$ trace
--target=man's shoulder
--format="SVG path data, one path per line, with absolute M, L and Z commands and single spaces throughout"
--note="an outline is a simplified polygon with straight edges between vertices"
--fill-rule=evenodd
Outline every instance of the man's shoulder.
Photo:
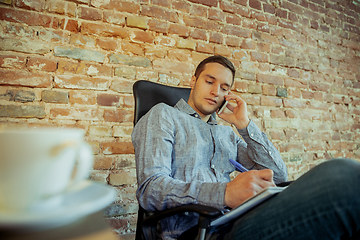
M 161 113 L 167 113 L 172 111 L 176 111 L 178 110 L 174 108 L 174 107 L 164 103 L 159 103 L 157 104 L 151 108 L 147 114 L 151 115 L 151 113 L 155 113 L 154 112 L 158 114 Z
M 158 103 L 149 110 L 140 120 L 145 121 L 152 121 L 150 120 L 160 121 L 161 119 L 165 119 L 170 118 L 173 116 L 175 111 L 179 111 L 177 109 L 164 103 Z

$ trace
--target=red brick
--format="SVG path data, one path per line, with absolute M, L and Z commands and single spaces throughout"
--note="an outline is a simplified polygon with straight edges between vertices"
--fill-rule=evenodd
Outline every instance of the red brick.
M 30 1 L 24 0 L 15 0 L 15 6 L 17 6 L 17 7 L 29 10 L 33 10 L 41 12 L 44 8 L 45 4 L 45 0 L 34 0 Z
M 235 15 L 228 15 L 226 18 L 226 23 L 236 25 L 241 25 L 242 22 L 240 17 L 239 17 Z M 245 25 L 244 27 L 246 27 Z
M 94 34 L 107 37 L 113 37 L 128 38 L 130 34 L 129 30 L 122 27 L 104 24 L 100 24 L 88 22 L 82 22 L 80 32 L 86 34 L 90 34 L 88 35 Z
M 277 17 L 270 15 L 266 15 L 266 20 L 269 24 L 276 25 L 277 25 Z
M 240 46 L 240 42 L 242 40 L 238 37 L 232 36 L 227 36 L 225 40 L 226 45 L 233 47 L 238 47 Z
M 53 119 L 58 119 L 79 120 L 89 120 L 98 121 L 102 120 L 102 111 L 96 108 L 82 107 L 70 107 L 72 108 L 66 107 L 55 107 L 50 109 L 50 118 Z
M 293 99 L 283 99 L 284 101 L 284 107 L 293 108 L 302 108 L 306 107 L 306 103 L 305 102 Z
M 96 8 L 102 8 L 114 11 L 114 10 L 119 12 L 138 13 L 139 13 L 140 9 L 140 4 L 132 1 L 123 1 L 113 0 L 110 0 L 106 1 L 91 1 L 91 6 L 95 7 Z
M 84 75 L 99 76 L 103 76 L 112 77 L 113 75 L 113 70 L 111 66 L 109 66 L 98 64 L 92 64 L 81 62 L 75 62 L 60 60 L 58 64 L 57 74 L 62 74 L 69 74 L 67 73 Z
M 209 38 L 209 42 L 222 44 L 224 41 L 224 37 L 221 33 L 215 32 L 211 32 Z
M 169 28 L 170 24 L 167 22 L 159 21 L 155 19 L 150 19 L 149 18 L 148 23 L 149 30 L 162 33 L 168 33 Z
M 276 10 L 276 14 L 274 14 L 278 17 L 286 19 L 288 18 L 288 12 L 285 10 L 278 8 Z
M 220 27 L 219 26 L 217 23 L 217 22 L 210 20 L 207 21 L 202 18 L 194 16 L 184 16 L 183 18 L 184 22 L 187 26 L 194 27 L 202 29 L 218 31 Z
M 119 95 L 111 94 L 98 94 L 97 99 L 97 104 L 101 106 L 115 106 L 119 107 L 120 106 L 119 99 L 120 101 L 120 97 Z
M 57 67 L 57 62 L 54 60 L 43 58 L 34 57 L 30 57 L 30 58 L 27 63 L 27 68 L 31 69 L 29 70 L 34 70 L 43 71 L 52 72 L 56 71 Z
M 117 110 L 109 109 L 105 109 L 104 112 L 104 120 L 107 122 L 116 122 L 120 123 L 125 122 L 132 122 L 133 118 L 133 114 L 132 112 L 128 110 L 116 109 Z
M 260 1 L 256 0 L 249 0 L 249 5 L 250 7 L 258 10 L 262 10 L 262 6 L 260 5 L 262 5 Z
M 176 34 L 182 37 L 186 37 L 189 36 L 189 31 L 188 27 L 178 24 L 170 24 L 169 33 L 172 34 Z
M 30 26 L 37 26 L 50 27 L 54 26 L 52 24 L 54 19 L 52 16 L 48 16 L 48 15 L 25 11 L 17 9 L 16 10 L 7 8 L 4 8 L 0 7 L 0 20 L 2 20 L 19 23 L 24 23 Z
M 152 0 L 152 4 L 161 6 L 169 8 L 171 6 L 171 2 L 168 0 Z
M 244 38 L 250 38 L 251 36 L 251 31 L 249 29 L 245 29 L 237 26 L 233 26 L 227 25 L 229 26 L 224 26 L 221 30 L 221 32 L 225 34 L 230 35 L 236 36 Z
M 200 5 L 192 5 L 191 9 L 190 10 L 190 15 L 193 15 L 201 17 L 207 17 L 208 7 L 207 7 Z
M 121 45 L 121 49 L 126 52 L 130 52 L 140 56 L 143 56 L 144 54 L 144 50 L 142 45 L 135 43 L 123 42 Z
M 282 100 L 281 98 L 270 96 L 261 96 L 260 100 L 260 104 L 263 106 L 270 106 L 281 107 L 283 105 Z
M 274 109 L 270 111 L 271 117 L 274 118 L 286 118 L 284 111 L 279 109 Z
M 270 33 L 270 28 L 268 24 L 264 23 L 258 23 L 257 26 L 257 30 L 264 32 Z
M 153 33 L 140 30 L 136 30 L 132 33 L 135 35 L 131 36 L 131 39 L 137 42 L 139 41 L 142 42 L 148 43 L 152 43 L 154 42 L 154 38 Z
M 82 19 L 88 20 L 97 21 L 102 19 L 102 12 L 99 10 L 98 9 L 81 6 L 79 6 L 78 9 L 78 17 Z
M 302 144 L 296 143 L 284 143 L 280 144 L 280 152 L 303 152 L 304 150 L 304 146 Z
M 297 118 L 298 116 L 298 114 L 295 110 L 291 109 L 287 109 L 289 110 L 285 110 L 285 113 L 286 117 L 291 118 Z
M 69 94 L 69 102 L 72 104 L 91 105 L 95 105 L 97 103 L 96 94 L 95 92 L 81 91 L 76 90 L 78 91 L 70 91 Z
M 247 91 L 248 87 L 248 86 L 247 82 L 243 81 L 240 82 L 236 81 L 235 84 L 235 89 L 238 93 L 239 92 L 243 93 Z
M 197 42 L 196 51 L 204 53 L 214 54 L 214 46 L 211 44 L 203 43 L 199 42 L 198 44 Z
M 117 45 L 117 41 L 113 39 L 102 38 L 98 38 L 96 42 L 99 47 L 105 50 L 111 51 L 115 51 L 116 50 L 118 46 Z
M 0 69 L 0 74 L 1 76 L 0 81 L 0 85 L 10 85 L 19 86 L 38 87 L 50 87 L 52 83 L 52 76 L 50 75 L 35 73 L 20 71 L 16 71 Z
M 273 130 L 269 132 L 270 138 L 272 140 L 283 140 L 285 139 L 285 135 L 283 131 Z
M 214 53 L 217 54 L 222 55 L 227 57 L 231 57 L 232 51 L 231 49 L 223 45 L 220 45 L 216 44 L 214 48 Z
M 260 96 L 255 94 L 242 94 L 241 96 L 245 101 L 248 105 L 253 105 L 257 106 L 260 105 L 261 99 L 260 101 Z
M 49 12 L 65 15 L 72 17 L 75 17 L 76 13 L 76 3 L 70 2 L 66 2 L 62 0 L 48 0 L 46 6 L 46 10 Z
M 253 19 L 246 19 L 246 18 L 242 20 L 242 27 L 246 29 L 254 30 L 257 29 L 258 24 L 255 20 L 254 22 Z
M 110 84 L 110 80 L 104 79 L 103 78 L 87 77 L 83 76 L 83 77 L 79 76 L 61 75 L 57 75 L 59 76 L 55 76 L 55 86 L 59 88 L 80 89 L 85 89 L 102 90 L 106 90 L 108 89 Z
M 283 28 L 288 28 L 294 30 L 296 30 L 296 28 L 295 28 L 293 23 L 289 21 L 284 20 L 280 18 L 278 21 L 278 25 Z
M 132 96 L 123 96 L 123 107 L 126 108 L 130 108 L 134 107 L 135 102 L 134 101 L 134 97 Z
M 264 12 L 270 13 L 271 14 L 275 14 L 275 7 L 270 4 L 264 3 L 263 4 Z
M 259 82 L 272 84 L 277 85 L 284 85 L 284 79 L 282 77 L 278 76 L 271 75 L 265 74 L 258 74 L 257 77 L 257 81 Z
M 141 14 L 145 16 L 158 18 L 164 20 L 169 21 L 174 23 L 178 23 L 179 21 L 178 16 L 176 13 L 164 8 L 156 6 L 152 5 L 154 6 L 143 5 L 141 10 Z
M 256 42 L 250 39 L 247 39 L 243 41 L 240 47 L 243 49 L 250 49 L 254 50 L 256 47 Z
M 299 70 L 295 69 L 290 69 L 292 68 L 288 69 L 288 76 L 294 78 L 299 78 L 300 74 Z
M 276 96 L 276 87 L 272 85 L 263 85 L 262 87 L 262 91 L 264 95 L 272 96 Z
M 112 156 L 102 156 L 96 155 L 98 156 L 94 156 L 94 164 L 93 169 L 98 170 L 110 170 L 112 168 L 113 160 L 114 162 L 114 157 Z
M 172 7 L 177 10 L 187 13 L 189 13 L 191 8 L 191 4 L 187 2 L 183 1 L 172 1 Z
M 198 39 L 202 40 L 207 41 L 207 32 L 205 30 L 201 29 L 193 29 L 190 34 L 190 38 L 191 37 L 194 39 Z
M 209 19 L 217 21 L 223 21 L 225 20 L 225 16 L 224 12 L 217 10 L 219 9 L 214 8 L 210 8 L 208 11 Z M 220 2 L 221 5 L 224 2 Z
M 258 50 L 262 51 L 260 52 L 265 52 L 270 53 L 271 49 L 271 45 L 267 43 L 263 43 L 259 42 L 258 44 L 257 42 L 257 46 Z
M 303 88 L 307 88 L 307 81 L 302 79 L 303 78 L 295 79 L 285 78 L 284 86 L 285 85 L 287 87 L 292 87 Z
M 314 95 L 314 92 L 306 91 L 301 91 L 302 93 L 302 97 L 305 99 L 313 99 Z
M 188 0 L 191 2 L 204 5 L 211 7 L 217 7 L 217 4 L 218 0 Z
M 254 51 L 250 52 L 252 62 L 253 61 L 264 62 L 268 62 L 268 56 L 265 54 L 258 52 L 252 52 Z
M 1 55 L 0 58 L 0 67 L 5 68 L 15 68 L 20 69 L 25 68 L 26 62 L 26 58 L 21 56 L 13 55 Z
M 309 88 L 314 91 L 321 91 L 326 92 L 330 89 L 330 85 L 324 83 L 320 83 L 310 82 L 309 84 Z
M 70 31 L 71 32 L 77 33 L 79 30 L 79 25 L 77 20 L 71 19 L 64 19 L 66 18 L 59 20 L 59 25 L 61 29 Z
M 125 24 L 125 15 L 122 13 L 111 11 L 103 11 L 103 21 L 109 23 L 115 24 L 117 25 L 124 26 Z

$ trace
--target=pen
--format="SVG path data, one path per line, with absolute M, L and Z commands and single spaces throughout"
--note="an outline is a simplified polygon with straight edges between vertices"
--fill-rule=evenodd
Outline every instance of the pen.
M 237 170 L 241 172 L 246 172 L 250 170 L 247 169 L 238 162 L 231 159 L 229 161 L 234 165 Z

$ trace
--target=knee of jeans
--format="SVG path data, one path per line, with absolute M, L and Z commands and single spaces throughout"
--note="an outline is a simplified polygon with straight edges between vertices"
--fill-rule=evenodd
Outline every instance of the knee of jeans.
M 360 185 L 360 163 L 356 162 L 355 160 L 342 158 L 330 160 L 320 165 L 319 166 L 319 175 L 328 176 L 328 180 L 334 183 L 338 186 Z

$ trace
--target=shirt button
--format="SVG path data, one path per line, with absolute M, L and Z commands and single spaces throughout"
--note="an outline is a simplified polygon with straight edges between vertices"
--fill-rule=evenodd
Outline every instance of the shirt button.
M 249 135 L 252 137 L 255 135 L 252 133 Z
M 195 115 L 196 119 L 198 116 L 196 113 Z
M 210 167 L 214 169 L 216 167 L 214 165 L 210 165 L 212 166 Z
M 272 152 L 270 150 L 269 152 L 270 156 Z

